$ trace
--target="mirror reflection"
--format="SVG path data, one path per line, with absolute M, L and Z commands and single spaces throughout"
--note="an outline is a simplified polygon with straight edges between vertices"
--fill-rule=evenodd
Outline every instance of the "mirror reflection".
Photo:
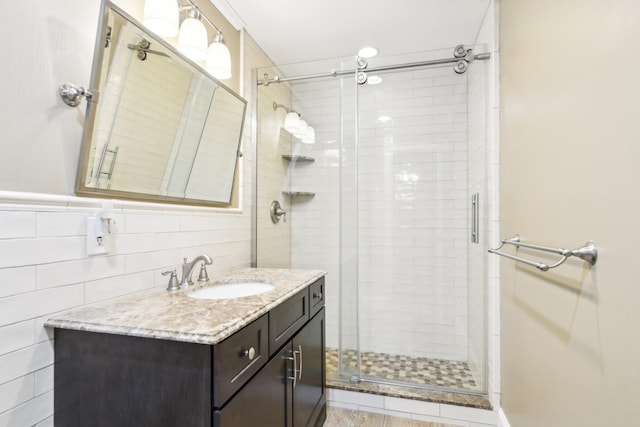
M 247 102 L 207 74 L 197 65 L 181 56 L 175 49 L 148 31 L 124 12 L 106 1 L 106 7 L 96 51 L 91 87 L 97 88 L 99 95 L 97 103 L 89 103 L 77 189 L 79 194 L 223 206 L 229 206 L 232 198 L 242 128 Z

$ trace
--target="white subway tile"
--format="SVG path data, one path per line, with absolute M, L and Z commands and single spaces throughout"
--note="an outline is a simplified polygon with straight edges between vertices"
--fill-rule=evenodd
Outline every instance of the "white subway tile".
M 27 293 L 0 299 L 0 326 L 23 321 L 25 320 L 82 305 L 84 295 L 83 284 L 66 286 Z
M 50 316 L 50 314 L 44 316 L 35 318 L 35 343 L 39 343 L 54 339 L 54 328 L 45 327 L 46 322 Z
M 0 298 L 12 295 L 28 292 L 36 289 L 36 269 L 33 265 L 27 267 L 5 268 L 0 269 Z
M 384 396 L 365 393 L 354 392 L 350 391 L 335 389 L 331 389 L 331 395 L 330 400 L 333 402 L 338 402 L 363 406 L 379 408 L 384 408 Z
M 36 223 L 37 236 L 42 237 L 80 236 L 86 235 L 86 218 L 91 214 L 87 213 L 52 212 L 51 212 L 37 212 Z
M 0 415 L 0 427 L 32 426 L 41 422 L 50 417 L 54 409 L 53 390 L 35 398 Z
M 154 272 L 149 271 L 135 274 L 119 276 L 105 279 L 88 282 L 85 286 L 86 300 L 87 304 L 112 298 L 150 288 L 155 286 L 154 277 Z
M 0 413 L 19 405 L 34 397 L 34 377 L 33 373 L 28 375 L 24 376 L 0 385 Z
M 53 415 L 49 417 L 36 424 L 35 427 L 54 427 L 54 417 Z
M 49 391 L 53 390 L 54 386 L 54 364 L 45 368 L 35 372 L 35 395 L 37 396 Z
M 53 364 L 54 362 L 53 342 L 48 341 L 36 345 L 6 354 L 0 356 L 0 384 L 32 373 Z
M 153 215 L 131 214 L 127 214 L 125 217 L 125 225 L 124 232 L 129 233 L 169 232 L 176 231 L 180 231 L 180 216 L 174 215 Z
M 0 354 L 5 354 L 34 344 L 34 320 L 28 320 L 23 322 L 15 323 L 0 328 Z
M 0 239 L 19 238 L 27 238 L 35 236 L 35 212 L 24 212 L 0 211 Z
M 181 264 L 182 258 L 179 257 L 181 253 L 179 249 L 168 250 L 151 252 L 131 254 L 125 256 L 125 272 L 128 274 L 155 269 L 162 268 L 169 266 Z
M 68 237 L 66 238 L 47 238 L 4 240 L 0 240 L 0 268 L 18 266 L 57 262 L 83 258 L 85 254 L 85 239 L 80 237 Z
M 43 264 L 36 266 L 37 276 L 37 285 L 38 289 L 42 289 L 94 280 L 124 274 L 124 256 L 101 256 L 65 262 Z

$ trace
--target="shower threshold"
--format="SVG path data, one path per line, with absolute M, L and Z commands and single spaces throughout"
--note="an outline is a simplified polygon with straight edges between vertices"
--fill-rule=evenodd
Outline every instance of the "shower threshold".
M 334 348 L 327 348 L 326 355 L 327 380 L 326 385 L 331 388 L 415 400 L 492 410 L 490 402 L 485 396 L 475 395 L 469 393 L 477 393 L 475 382 L 465 363 L 421 358 L 412 358 L 379 353 L 365 352 L 361 353 L 363 380 L 358 382 L 341 379 L 338 374 L 338 350 Z M 356 353 L 349 350 L 343 353 L 347 366 L 351 364 L 355 367 Z M 398 385 L 393 382 L 406 382 L 409 377 L 414 381 L 415 385 Z M 460 391 L 439 391 L 428 387 L 445 387 L 449 389 L 454 388 Z

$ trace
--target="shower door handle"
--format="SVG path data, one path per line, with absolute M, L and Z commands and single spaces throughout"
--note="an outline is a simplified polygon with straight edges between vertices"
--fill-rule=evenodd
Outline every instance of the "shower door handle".
M 479 193 L 474 193 L 471 198 L 471 243 L 479 243 Z

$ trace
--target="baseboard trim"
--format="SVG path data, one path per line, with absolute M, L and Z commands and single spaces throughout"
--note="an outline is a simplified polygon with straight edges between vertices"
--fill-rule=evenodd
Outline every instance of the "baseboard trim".
M 499 408 L 498 413 L 498 419 L 499 423 L 498 427 L 511 427 L 509 422 L 502 408 Z

